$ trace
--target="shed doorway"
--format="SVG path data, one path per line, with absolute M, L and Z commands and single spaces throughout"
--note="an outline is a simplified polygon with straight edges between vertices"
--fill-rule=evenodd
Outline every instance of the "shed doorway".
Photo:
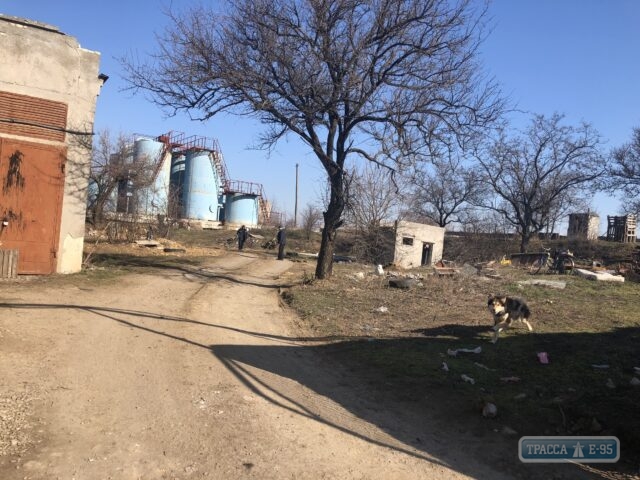
M 433 248 L 434 244 L 432 243 L 423 242 L 422 248 L 422 252 L 421 265 L 424 266 L 430 266 L 432 263 L 432 256 Z

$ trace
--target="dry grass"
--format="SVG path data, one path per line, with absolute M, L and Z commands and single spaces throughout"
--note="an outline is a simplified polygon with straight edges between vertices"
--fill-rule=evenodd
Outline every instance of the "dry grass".
M 481 419 L 479 406 L 489 401 L 498 405 L 499 416 L 491 420 L 482 419 L 484 428 L 501 430 L 506 425 L 523 435 L 616 435 L 621 439 L 623 460 L 637 462 L 640 449 L 640 416 L 636 407 L 640 402 L 640 388 L 631 385 L 635 367 L 639 367 L 640 316 L 638 310 L 640 287 L 637 283 L 611 284 L 588 281 L 577 277 L 539 276 L 534 277 L 568 282 L 564 290 L 518 283 L 533 278 L 524 271 L 510 267 L 498 268 L 499 279 L 490 279 L 468 270 L 453 277 L 439 277 L 428 270 L 411 272 L 421 277 L 421 285 L 409 290 L 389 288 L 386 281 L 374 275 L 370 266 L 352 265 L 335 265 L 332 279 L 294 288 L 286 294 L 286 300 L 300 315 L 303 329 L 310 335 L 334 340 L 330 355 L 371 378 L 372 388 L 387 390 L 402 400 L 415 400 L 419 409 L 425 396 L 438 396 L 446 402 L 451 421 L 466 424 Z M 490 344 L 492 319 L 486 308 L 487 294 L 504 293 L 526 299 L 533 313 L 534 333 L 523 329 L 513 329 L 503 334 L 496 345 Z M 447 349 L 482 347 L 481 354 L 447 355 Z M 550 362 L 547 366 L 538 362 L 537 352 L 548 352 Z M 463 374 L 474 378 L 474 386 L 461 380 Z M 518 382 L 503 381 L 508 377 L 518 377 Z M 387 313 L 378 312 L 379 307 L 387 307 Z M 609 365 L 605 370 L 591 365 Z M 450 371 L 441 369 L 444 361 Z

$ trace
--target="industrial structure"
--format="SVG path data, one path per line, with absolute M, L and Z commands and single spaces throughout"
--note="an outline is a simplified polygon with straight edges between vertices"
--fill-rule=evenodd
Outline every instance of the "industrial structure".
M 99 73 L 100 53 L 82 48 L 76 39 L 61 32 L 57 27 L 25 19 L 0 15 L 0 136 L 0 181 L 3 187 L 0 191 L 0 250 L 16 253 L 17 268 L 12 270 L 19 274 L 73 273 L 81 270 L 85 230 L 85 213 L 94 119 L 97 97 L 107 77 Z
M 569 219 L 567 235 L 568 237 L 573 238 L 585 239 L 590 241 L 594 241 L 598 239 L 599 233 L 600 218 L 599 215 L 593 212 L 588 212 L 586 213 L 577 213 L 569 214 Z
M 379 242 L 384 250 L 379 256 L 378 261 L 383 264 L 392 264 L 398 267 L 407 269 L 425 266 L 432 266 L 441 260 L 443 255 L 445 228 L 414 222 L 400 220 L 394 222 L 393 226 L 383 227 L 381 233 L 387 239 Z
M 624 216 L 608 216 L 607 240 L 610 241 L 625 243 L 635 243 L 637 238 L 636 231 L 636 215 L 631 214 Z
M 199 136 L 190 136 L 177 132 L 170 132 L 156 137 L 139 135 L 134 138 L 129 161 L 132 166 L 132 176 L 124 178 L 120 181 L 117 194 L 116 211 L 152 220 L 159 215 L 187 222 L 192 226 L 203 228 L 217 228 L 222 224 L 230 226 L 240 225 L 255 226 L 268 222 L 271 213 L 261 184 L 229 179 L 226 166 L 218 143 L 215 139 Z M 140 174 L 149 171 L 149 176 Z

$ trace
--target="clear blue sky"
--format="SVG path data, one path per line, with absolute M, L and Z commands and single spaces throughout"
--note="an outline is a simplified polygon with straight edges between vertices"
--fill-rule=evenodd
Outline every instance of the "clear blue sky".
M 542 114 L 565 113 L 569 122 L 589 121 L 607 139 L 609 148 L 630 141 L 633 126 L 640 126 L 640 0 L 496 0 L 489 5 L 494 28 L 483 45 L 482 54 L 487 71 L 501 83 L 503 90 L 520 109 Z M 284 140 L 271 155 L 250 148 L 255 142 L 259 125 L 248 120 L 227 116 L 213 119 L 204 124 L 184 117 L 165 118 L 159 109 L 139 95 L 134 97 L 121 90 L 125 85 L 118 59 L 131 51 L 141 56 L 154 50 L 154 33 L 162 30 L 167 22 L 162 10 L 168 1 L 140 0 L 116 0 L 96 2 L 85 0 L 0 0 L 0 13 L 28 18 L 57 26 L 65 33 L 77 38 L 82 47 L 102 53 L 100 71 L 110 76 L 98 99 L 95 130 L 156 135 L 172 130 L 218 139 L 232 179 L 261 182 L 269 198 L 274 200 L 278 209 L 292 214 L 294 206 L 295 163 L 299 163 L 300 192 L 299 211 L 308 203 L 317 201 L 324 181 L 323 171 L 316 159 L 294 139 Z M 603 231 L 607 216 L 619 213 L 618 202 L 599 195 L 593 202 L 593 207 L 601 216 Z M 188 0 L 179 0 L 173 3 L 184 7 Z

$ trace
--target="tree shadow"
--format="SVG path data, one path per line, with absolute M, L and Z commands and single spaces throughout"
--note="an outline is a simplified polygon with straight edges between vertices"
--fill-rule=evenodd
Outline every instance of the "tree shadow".
M 296 337 L 273 335 L 179 317 L 126 309 L 47 303 L 5 303 L 0 308 L 9 309 L 81 309 L 107 320 L 208 350 L 247 388 L 273 405 L 370 443 L 426 461 L 446 466 L 476 478 L 510 478 L 550 478 L 554 472 L 565 472 L 566 478 L 600 478 L 574 465 L 521 464 L 517 455 L 518 438 L 523 435 L 618 435 L 622 444 L 622 458 L 627 462 L 637 462 L 640 443 L 639 388 L 624 385 L 622 381 L 632 374 L 640 328 L 621 328 L 601 333 L 510 333 L 494 345 L 486 342 L 486 327 L 450 325 L 418 331 L 427 338 L 391 338 L 382 340 L 338 337 Z M 164 331 L 163 322 L 182 322 L 231 331 L 271 342 L 259 345 L 209 345 Z M 500 413 L 497 418 L 482 418 L 476 401 L 490 398 L 498 404 Z M 481 353 L 461 353 L 455 356 L 447 355 L 449 349 L 481 345 Z M 549 354 L 551 362 L 544 366 L 536 360 L 536 353 L 542 346 Z M 602 427 L 599 432 L 588 431 L 594 425 L 581 423 L 582 419 L 596 416 Z M 517 436 L 507 436 L 500 431 L 506 424 L 519 430 Z M 477 379 L 473 386 L 459 378 L 462 371 Z M 609 376 L 618 384 L 614 391 L 603 386 Z M 591 365 L 595 362 L 609 365 L 606 374 Z M 519 383 L 502 382 L 503 377 L 520 377 Z M 526 393 L 526 401 L 515 401 L 518 392 Z M 158 320 L 154 325 L 138 323 L 146 319 Z M 443 361 L 449 365 L 448 372 L 441 368 Z M 528 419 L 522 415 L 536 415 Z

